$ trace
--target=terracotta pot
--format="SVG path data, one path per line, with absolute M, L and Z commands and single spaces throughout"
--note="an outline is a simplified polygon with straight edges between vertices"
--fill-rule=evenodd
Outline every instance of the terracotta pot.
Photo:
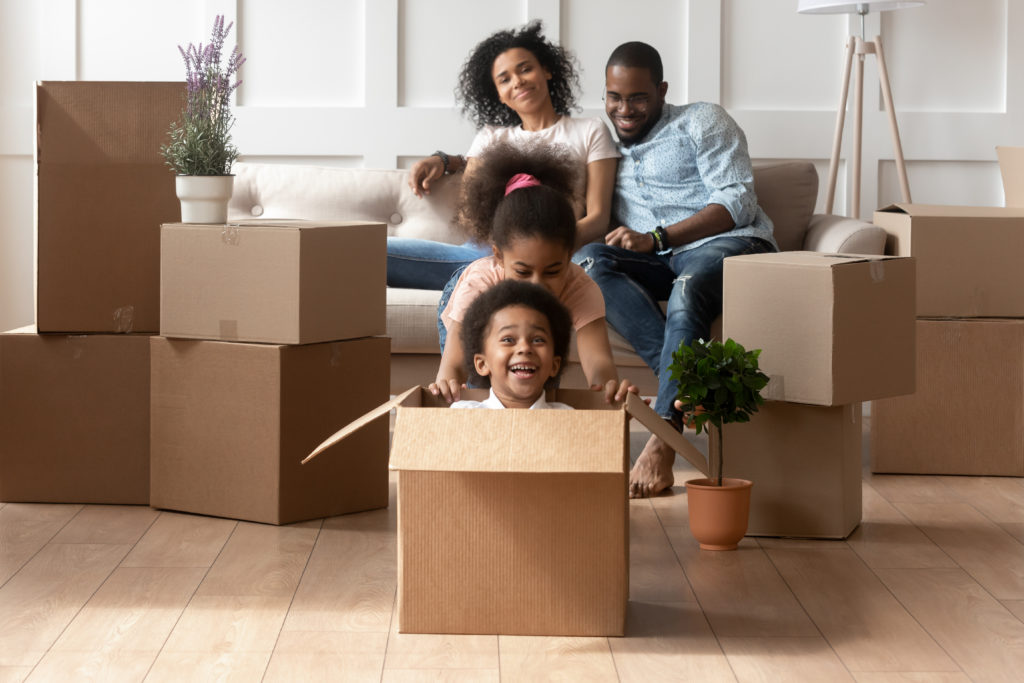
M 233 175 L 217 176 L 193 176 L 177 175 L 176 180 L 176 192 L 181 204 L 181 222 L 186 223 L 223 224 L 227 222 L 227 207 L 233 191 Z
M 701 549 L 710 550 L 734 550 L 747 531 L 752 482 L 741 479 L 723 478 L 721 487 L 715 486 L 711 479 L 698 479 L 687 481 L 686 486 L 688 502 L 689 526 Z

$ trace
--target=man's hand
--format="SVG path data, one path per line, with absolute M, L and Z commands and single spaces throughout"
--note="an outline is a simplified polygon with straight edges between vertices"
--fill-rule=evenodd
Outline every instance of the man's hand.
M 633 230 L 625 226 L 620 226 L 607 234 L 605 238 L 606 244 L 641 253 L 653 253 L 655 250 L 655 241 L 652 233 L 638 232 Z
M 410 170 L 408 177 L 408 184 L 413 193 L 418 197 L 422 197 L 430 193 L 430 184 L 443 176 L 444 168 L 442 160 L 437 156 L 431 156 L 417 162 Z

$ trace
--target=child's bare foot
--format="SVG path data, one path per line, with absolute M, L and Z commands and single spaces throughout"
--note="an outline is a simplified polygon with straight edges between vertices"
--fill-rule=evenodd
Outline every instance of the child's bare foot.
M 644 498 L 654 496 L 674 484 L 674 476 L 672 470 L 676 454 L 673 449 L 653 434 L 637 459 L 630 473 L 629 498 Z

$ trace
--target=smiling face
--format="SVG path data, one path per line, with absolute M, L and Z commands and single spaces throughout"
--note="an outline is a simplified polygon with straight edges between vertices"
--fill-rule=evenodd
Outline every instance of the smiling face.
M 543 393 L 545 383 L 557 374 L 561 364 L 561 358 L 556 356 L 549 322 L 544 314 L 532 308 L 521 305 L 512 305 L 498 310 L 492 315 L 485 331 L 482 352 L 474 355 L 474 367 L 479 375 L 489 377 L 492 391 L 506 408 L 530 408 Z
M 502 264 L 505 278 L 529 282 L 543 287 L 557 297 L 562 291 L 569 273 L 569 266 L 571 254 L 565 246 L 554 241 L 535 236 L 523 236 L 512 239 L 503 249 L 494 246 L 494 255 Z
M 667 82 L 656 84 L 647 68 L 612 65 L 606 71 L 606 92 L 605 97 L 606 113 L 615 128 L 620 141 L 624 144 L 629 145 L 642 140 L 660 118 L 667 90 Z
M 550 72 L 541 65 L 533 53 L 523 48 L 512 48 L 500 54 L 494 61 L 492 67 L 492 78 L 501 102 L 520 115 L 536 113 L 553 107 L 548 88 L 548 82 L 552 77 Z

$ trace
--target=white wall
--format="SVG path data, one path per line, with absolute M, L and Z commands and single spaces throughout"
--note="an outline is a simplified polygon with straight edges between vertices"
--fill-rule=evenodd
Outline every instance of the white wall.
M 795 14 L 796 0 L 509 0 L 501 3 L 473 0 L 135 0 L 0 0 L 0 330 L 33 322 L 32 285 L 33 83 L 37 80 L 176 80 L 184 77 L 175 45 L 207 39 L 213 15 L 221 12 L 237 22 L 229 44 L 237 40 L 248 58 L 238 96 L 236 141 L 246 159 L 372 167 L 404 167 L 435 149 L 464 150 L 474 131 L 453 109 L 455 76 L 471 46 L 492 31 L 541 17 L 549 33 L 577 54 L 584 68 L 584 114 L 601 115 L 602 67 L 609 51 L 624 40 L 641 39 L 656 45 L 664 56 L 670 101 L 711 100 L 725 105 L 745 129 L 754 160 L 801 158 L 816 162 L 824 186 L 839 95 L 845 37 L 859 30 L 859 21 L 845 15 L 809 16 Z M 1020 0 L 930 0 L 924 7 L 868 16 L 867 36 L 883 35 L 914 202 L 1000 206 L 1003 200 L 994 146 L 1024 144 L 1024 43 L 1007 37 L 1024 33 L 1024 3 Z M 866 61 L 862 215 L 900 198 L 891 144 L 879 93 L 875 59 Z M 843 166 L 835 212 L 848 213 Z M 847 133 L 843 157 L 852 149 Z

